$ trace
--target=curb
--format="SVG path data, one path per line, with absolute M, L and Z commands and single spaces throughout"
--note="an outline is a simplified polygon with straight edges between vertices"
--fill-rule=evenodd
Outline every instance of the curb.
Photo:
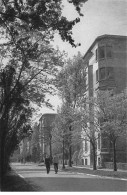
M 122 180 L 127 181 L 127 179 L 123 178 L 110 177 L 106 176 L 94 175 L 90 174 L 86 174 L 86 175 L 93 176 L 97 176 L 101 178 L 113 179 L 118 180 Z
M 20 177 L 24 179 L 24 177 L 22 175 L 18 174 L 19 176 Z

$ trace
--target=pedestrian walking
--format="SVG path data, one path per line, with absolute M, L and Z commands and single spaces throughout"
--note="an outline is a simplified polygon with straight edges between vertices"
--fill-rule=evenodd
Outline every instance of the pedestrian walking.
M 56 154 L 53 159 L 54 166 L 55 174 L 57 174 L 58 170 L 58 156 Z
M 50 171 L 50 157 L 47 155 L 46 154 L 45 162 L 47 173 L 47 175 Z

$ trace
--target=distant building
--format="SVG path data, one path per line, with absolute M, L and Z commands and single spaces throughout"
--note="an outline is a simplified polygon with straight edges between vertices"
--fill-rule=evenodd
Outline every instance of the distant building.
M 45 155 L 47 154 L 51 156 L 52 158 L 52 146 L 51 139 L 52 141 L 51 132 L 53 127 L 53 123 L 55 119 L 56 115 L 57 114 L 51 113 L 47 113 L 49 114 L 43 114 L 41 118 L 39 120 L 39 124 L 40 140 L 41 155 L 41 159 L 44 160 Z
M 115 88 L 117 93 L 119 93 L 127 87 L 127 36 L 108 35 L 104 35 L 96 38 L 96 39 L 90 47 L 84 56 L 84 59 L 86 67 L 87 76 L 86 81 L 86 85 L 87 89 L 86 94 L 87 97 L 92 97 L 95 95 L 95 91 L 100 90 L 113 89 Z M 111 162 L 110 153 L 111 151 L 107 149 L 107 143 L 105 139 L 104 141 L 104 138 L 100 136 L 98 140 L 97 151 L 97 164 L 99 167 L 103 158 L 104 162 L 106 160 Z M 91 155 L 91 144 L 86 140 L 84 144 L 84 156 L 83 160 L 85 165 L 92 165 L 93 161 Z M 121 148 L 119 155 L 119 159 L 124 162 L 127 162 L 127 140 L 124 140 L 124 144 L 126 141 L 126 146 Z

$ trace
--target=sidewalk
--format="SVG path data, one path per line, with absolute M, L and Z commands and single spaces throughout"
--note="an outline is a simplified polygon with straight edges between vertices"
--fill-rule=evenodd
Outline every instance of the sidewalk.
M 127 181 L 127 171 L 121 170 L 123 171 L 119 170 L 116 172 L 112 171 L 114 170 L 108 169 L 104 169 L 92 170 L 92 168 L 83 166 L 76 166 L 70 167 L 67 165 L 66 164 L 65 169 L 62 169 L 62 165 L 60 163 L 59 168 L 60 169 L 62 170 L 60 171 L 78 173 L 92 175 L 97 175 L 101 177 L 109 177 L 122 179 Z M 8 172 L 8 173 L 5 177 L 3 183 L 3 187 L 2 185 L 1 191 L 8 192 L 13 192 L 11 191 L 20 192 L 29 192 L 36 191 L 36 189 L 32 187 L 29 183 L 27 183 L 25 179 L 21 178 L 14 170 L 12 170 Z M 39 165 L 37 164 L 33 164 L 37 166 Z

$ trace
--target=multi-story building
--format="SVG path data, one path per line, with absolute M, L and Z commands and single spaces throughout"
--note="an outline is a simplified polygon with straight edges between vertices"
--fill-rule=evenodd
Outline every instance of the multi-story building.
M 86 94 L 89 98 L 90 97 L 94 96 L 97 90 L 115 89 L 117 94 L 118 93 L 119 93 L 127 87 L 127 36 L 111 35 L 105 35 L 97 37 L 84 56 L 84 60 L 87 74 L 86 83 L 87 89 Z M 97 149 L 97 165 L 99 166 L 102 159 L 103 158 L 107 158 L 110 162 L 109 153 L 110 151 L 107 150 L 106 143 L 103 137 L 100 136 L 98 140 Z M 86 140 L 84 146 L 84 164 L 86 165 L 90 165 L 93 163 L 91 157 L 91 144 Z M 126 152 L 126 156 L 125 160 L 127 161 L 127 148 L 125 148 Z
M 52 140 L 51 132 L 53 127 L 53 123 L 55 119 L 56 115 L 55 113 L 49 113 L 47 114 L 43 114 L 41 118 L 39 120 L 39 128 L 40 134 L 39 132 L 40 136 L 40 141 L 41 155 L 40 153 L 41 157 L 41 160 L 44 160 L 46 154 L 50 155 L 51 158 L 52 156 L 52 144 L 51 140 Z

